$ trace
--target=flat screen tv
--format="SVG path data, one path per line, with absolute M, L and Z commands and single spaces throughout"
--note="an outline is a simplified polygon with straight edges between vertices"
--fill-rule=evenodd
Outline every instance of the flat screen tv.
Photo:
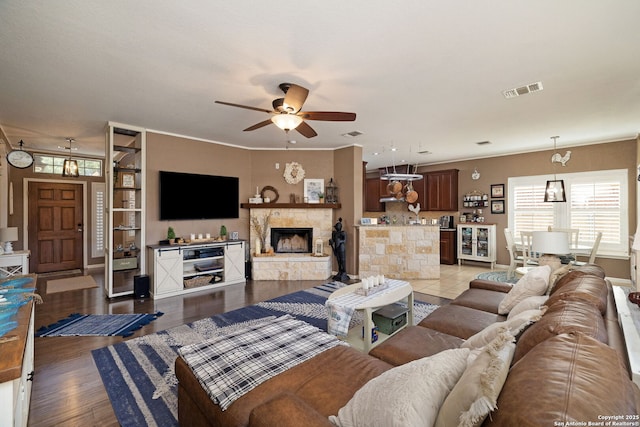
M 239 218 L 239 178 L 235 177 L 218 176 L 164 171 L 160 171 L 160 220 L 226 219 Z

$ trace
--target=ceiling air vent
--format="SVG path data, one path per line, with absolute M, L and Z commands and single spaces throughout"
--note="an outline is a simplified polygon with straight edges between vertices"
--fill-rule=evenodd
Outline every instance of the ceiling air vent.
M 359 136 L 363 134 L 363 132 L 356 130 L 349 132 L 341 135 L 344 137 L 349 137 L 347 138 L 355 137 Z
M 513 98 L 530 93 L 539 91 L 543 90 L 542 82 L 536 82 L 527 85 L 516 88 L 506 90 L 502 92 L 504 97 L 507 99 Z

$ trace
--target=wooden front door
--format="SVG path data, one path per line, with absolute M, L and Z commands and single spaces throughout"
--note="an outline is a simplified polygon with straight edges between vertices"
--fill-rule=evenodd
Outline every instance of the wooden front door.
M 30 264 L 30 271 L 39 273 L 83 268 L 83 247 L 82 243 L 83 231 L 83 193 L 81 184 L 30 182 L 29 187 L 29 247 L 31 251 Z

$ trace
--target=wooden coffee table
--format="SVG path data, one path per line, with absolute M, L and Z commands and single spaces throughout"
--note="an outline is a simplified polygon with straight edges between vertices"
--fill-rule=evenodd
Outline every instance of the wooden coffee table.
M 409 282 L 391 279 L 386 279 L 393 284 L 393 288 L 382 290 L 380 293 L 370 297 L 362 297 L 363 301 L 356 304 L 354 309 L 363 313 L 364 321 L 364 338 L 363 333 L 362 326 L 358 326 L 349 330 L 349 332 L 345 340 L 353 347 L 368 354 L 371 349 L 399 331 L 405 327 L 403 326 L 390 335 L 385 334 L 378 331 L 378 339 L 375 343 L 371 343 L 371 332 L 374 326 L 372 318 L 372 313 L 381 307 L 402 301 L 406 301 L 408 311 L 407 314 L 407 325 L 413 325 L 413 308 L 414 300 L 413 289 Z M 328 297 L 328 300 L 334 299 L 345 294 L 349 294 L 362 287 L 362 283 L 356 283 L 337 290 Z

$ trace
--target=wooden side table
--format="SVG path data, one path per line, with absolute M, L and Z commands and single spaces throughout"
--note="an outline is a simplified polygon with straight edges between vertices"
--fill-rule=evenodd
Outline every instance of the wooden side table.
M 4 254 L 0 255 L 0 277 L 6 277 L 23 274 L 29 274 L 29 262 L 30 250 L 23 250 L 21 251 L 15 251 L 9 254 Z

